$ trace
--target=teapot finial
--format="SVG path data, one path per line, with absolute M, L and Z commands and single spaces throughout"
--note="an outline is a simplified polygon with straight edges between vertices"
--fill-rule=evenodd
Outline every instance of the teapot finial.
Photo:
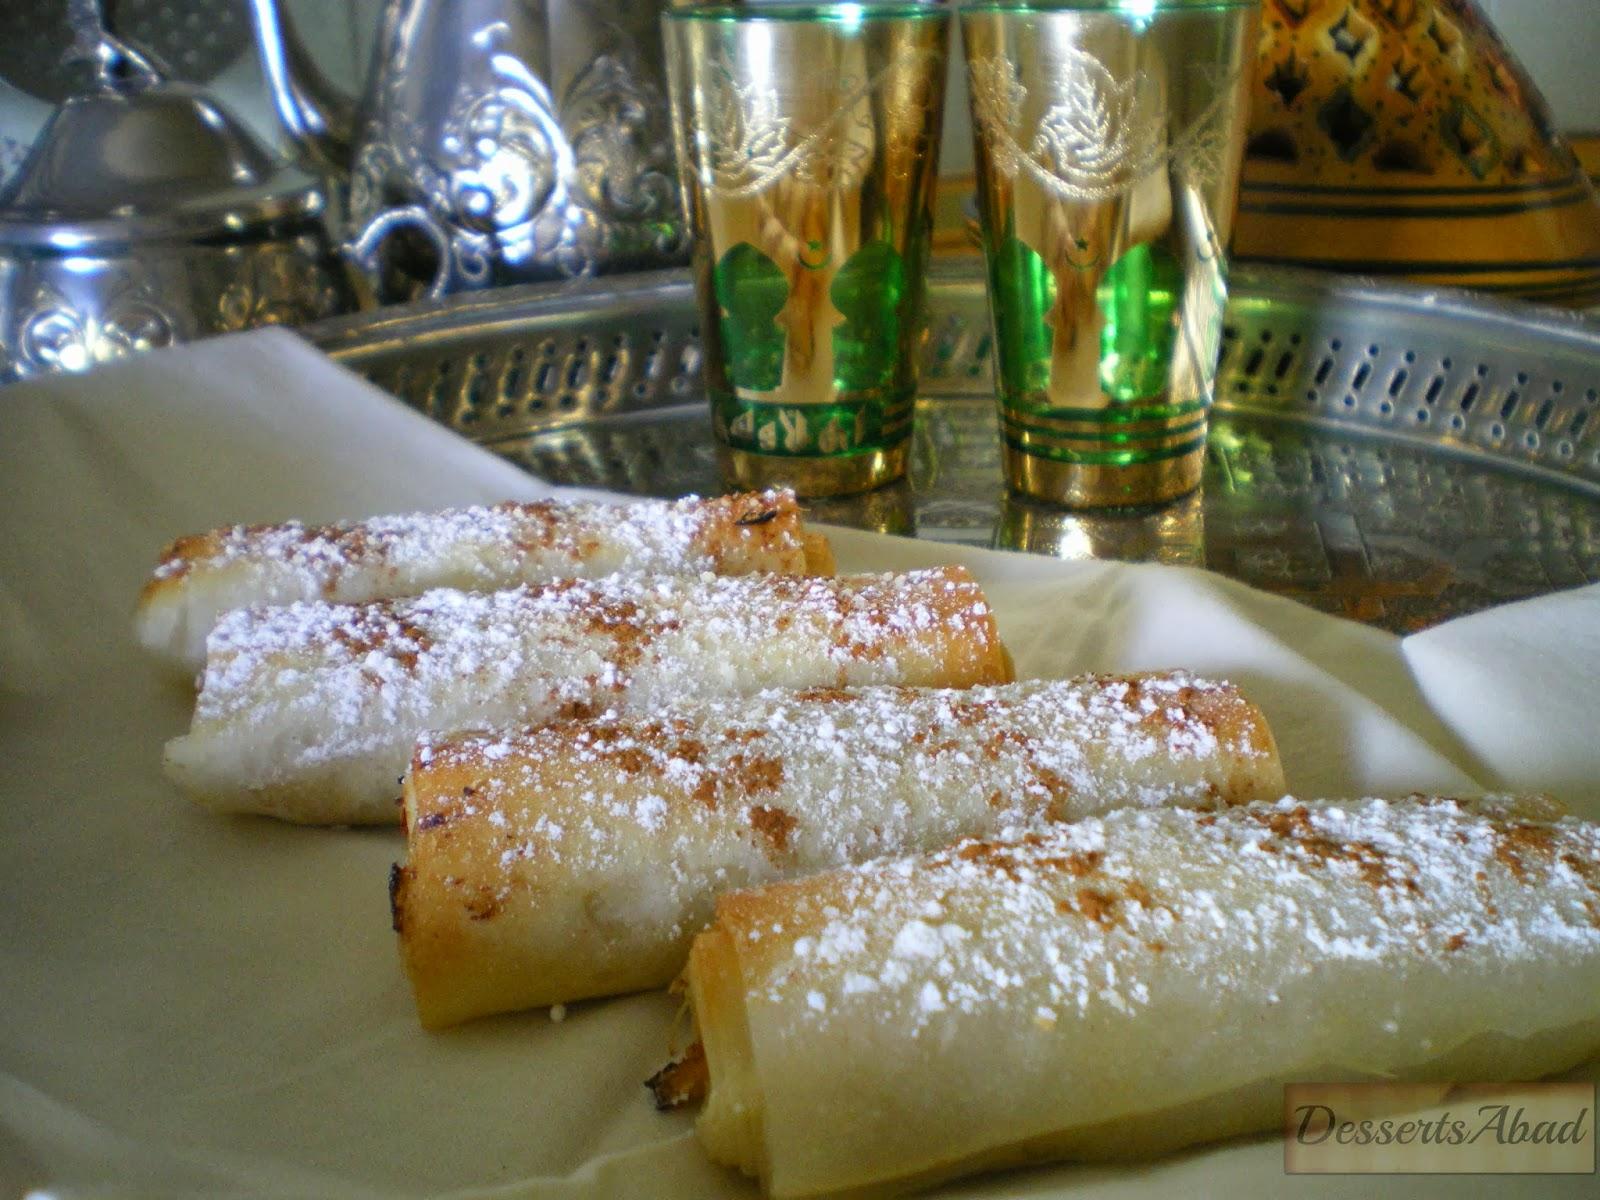
M 322 169 L 343 175 L 349 172 L 355 119 L 355 104 L 338 92 L 314 65 L 283 6 L 276 0 L 249 0 L 262 67 L 280 123 L 306 156 Z
M 149 87 L 161 83 L 166 73 L 147 52 L 135 48 L 109 31 L 100 0 L 68 0 L 67 15 L 73 39 L 65 58 L 66 62 L 88 62 L 94 67 L 96 86 L 103 90 Z

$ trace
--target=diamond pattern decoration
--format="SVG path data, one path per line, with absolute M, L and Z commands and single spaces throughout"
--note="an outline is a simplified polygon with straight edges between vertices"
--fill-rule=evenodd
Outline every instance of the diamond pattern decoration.
M 1316 0 L 1274 0 L 1274 4 L 1278 10 L 1288 22 L 1292 28 L 1297 28 L 1306 20 Z
M 1372 0 L 1371 9 L 1378 18 L 1395 30 L 1404 30 L 1416 21 L 1418 14 L 1418 0 Z
M 1292 108 L 1298 98 L 1310 83 L 1310 72 L 1299 60 L 1295 51 L 1291 48 L 1289 56 L 1275 66 L 1272 72 L 1265 77 L 1264 84 L 1267 89 L 1278 96 L 1285 108 Z
M 1427 34 L 1434 43 L 1441 55 L 1450 56 L 1461 49 L 1463 40 L 1461 31 L 1436 9 L 1432 14 Z
M 1443 142 L 1477 178 L 1484 179 L 1500 163 L 1502 154 L 1498 139 L 1489 123 L 1469 106 L 1457 101 L 1441 120 L 1441 133 Z
M 1388 88 L 1414 104 L 1420 101 L 1427 91 L 1423 69 L 1420 63 L 1413 62 L 1402 57 L 1396 63 L 1388 81 Z
M 1328 31 L 1329 37 L 1335 51 L 1348 59 L 1353 66 L 1361 59 L 1369 47 L 1376 45 L 1376 29 L 1359 14 L 1353 6 L 1348 8 Z
M 1348 85 L 1340 87 L 1317 112 L 1317 124 L 1334 144 L 1341 158 L 1347 161 L 1355 161 L 1373 139 L 1376 119 L 1356 101 Z
M 1512 103 L 1520 106 L 1525 104 L 1521 83 L 1508 63 L 1501 61 L 1492 63 L 1489 70 L 1489 80 L 1492 87 L 1502 96 L 1506 98 Z
M 1487 10 L 1515 8 L 1514 0 L 1260 0 L 1263 12 L 1243 175 L 1247 200 L 1236 231 L 1236 249 L 1243 256 L 1356 267 L 1372 264 L 1442 280 L 1429 264 L 1447 261 L 1460 267 L 1449 278 L 1550 303 L 1578 304 L 1595 293 L 1595 272 L 1582 267 L 1600 255 L 1600 225 L 1593 195 L 1571 185 L 1581 170 L 1530 78 L 1497 33 Z M 1392 404 L 1395 419 L 1423 417 Z M 1103 0 L 1126 8 L 1135 0 Z M 1600 0 L 1584 3 L 1600 12 Z

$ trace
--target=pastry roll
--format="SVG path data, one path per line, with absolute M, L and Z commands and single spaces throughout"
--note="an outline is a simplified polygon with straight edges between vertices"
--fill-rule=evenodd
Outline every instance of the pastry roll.
M 1231 685 L 1165 674 L 1025 683 L 960 691 L 888 687 L 790 692 L 678 705 L 657 712 L 420 742 L 403 787 L 409 861 L 392 878 L 394 922 L 422 1021 L 431 1028 L 485 1014 L 663 985 L 681 970 L 691 937 L 708 922 L 718 892 L 892 854 L 937 849 L 960 838 L 1090 815 L 1123 805 L 1177 804 L 1204 807 L 1282 796 L 1283 778 L 1271 734 L 1260 712 Z
M 1493 1081 L 1530 1079 L 1574 1066 L 1600 1050 L 1600 826 L 1536 811 L 1415 798 L 1312 805 L 1291 800 L 1219 810 L 1131 809 L 1007 841 L 969 841 L 930 856 L 887 861 L 721 897 L 713 926 L 694 941 L 686 981 L 703 1048 L 656 1080 L 662 1099 L 690 1096 L 710 1080 L 697 1132 L 713 1158 L 757 1176 L 773 1197 L 894 1190 L 980 1169 L 1046 1159 L 1142 1156 L 1209 1139 L 1279 1126 L 1284 1083 L 1364 1080 Z
M 1009 680 L 1011 670 L 982 591 L 962 567 L 903 574 L 833 578 L 769 575 L 728 577 L 616 576 L 490 592 L 433 591 L 416 598 L 357 606 L 311 603 L 231 612 L 213 632 L 191 729 L 166 747 L 167 774 L 198 800 L 221 810 L 265 813 L 310 823 L 398 823 L 400 782 L 420 733 L 651 708 L 683 696 L 742 695 L 773 687 L 840 686 L 889 682 L 956 687 Z
M 769 491 L 675 501 L 642 500 L 622 505 L 544 501 L 380 517 L 350 524 L 310 527 L 298 523 L 226 528 L 177 540 L 166 551 L 140 594 L 135 630 L 144 646 L 192 672 L 204 665 L 206 637 L 222 613 L 238 608 L 316 600 L 354 603 L 416 595 L 438 587 L 493 590 L 565 578 L 595 578 L 625 570 L 642 574 L 832 574 L 834 562 L 825 536 L 806 530 L 792 492 Z

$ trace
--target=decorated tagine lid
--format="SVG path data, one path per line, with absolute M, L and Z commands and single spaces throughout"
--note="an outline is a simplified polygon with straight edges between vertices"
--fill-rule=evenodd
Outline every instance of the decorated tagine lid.
M 1235 247 L 1236 256 L 1493 291 L 1549 303 L 1583 305 L 1600 304 L 1600 201 L 1568 144 L 1554 131 L 1544 101 L 1472 0 L 1263 0 L 1261 45 Z

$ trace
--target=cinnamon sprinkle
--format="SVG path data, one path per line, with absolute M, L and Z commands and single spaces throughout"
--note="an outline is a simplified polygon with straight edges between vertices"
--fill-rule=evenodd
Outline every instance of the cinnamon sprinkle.
M 1472 970 L 1516 970 L 1518 963 L 1584 957 L 1600 963 L 1594 879 L 1600 876 L 1600 825 L 1569 818 L 1535 822 L 1512 815 L 1503 801 L 1466 802 L 1431 796 L 1424 801 L 1281 802 L 1205 813 L 1181 809 L 1127 809 L 1018 836 L 970 840 L 940 852 L 846 868 L 791 888 L 782 929 L 724 925 L 738 939 L 760 936 L 762 970 L 746 986 L 808 1027 L 838 1020 L 902 1021 L 911 1032 L 958 1038 L 967 1018 L 1053 1027 L 1059 1013 L 1135 1014 L 1169 978 L 1224 1002 L 1233 994 L 1263 1002 L 1256 964 L 1271 963 L 1302 994 L 1314 985 L 1314 964 L 1353 961 L 1407 973 L 1440 956 L 1482 959 Z M 752 904 L 728 909 L 741 914 L 768 911 Z

